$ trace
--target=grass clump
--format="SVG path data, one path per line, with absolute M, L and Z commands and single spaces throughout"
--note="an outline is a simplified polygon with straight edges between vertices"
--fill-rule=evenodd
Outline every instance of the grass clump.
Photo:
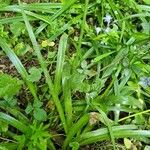
M 0 54 L 1 58 L 0 63 L 0 130 L 0 149 L 13 150 L 33 149 L 40 150 L 70 149 L 74 150 L 81 149 L 123 149 L 142 149 L 146 150 L 150 148 L 149 144 L 150 132 L 150 119 L 149 115 L 150 111 L 149 101 L 150 93 L 150 45 L 149 41 L 150 33 L 150 17 L 149 10 L 150 6 L 148 1 L 136 1 L 90 0 L 80 1 L 74 0 L 50 1 L 40 1 L 29 3 L 26 1 L 23 2 L 19 1 L 2 1 L 0 8 Z

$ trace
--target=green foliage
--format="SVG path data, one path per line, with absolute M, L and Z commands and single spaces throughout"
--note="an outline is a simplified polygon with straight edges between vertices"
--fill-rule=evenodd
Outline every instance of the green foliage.
M 89 149 L 139 149 L 149 150 L 150 126 L 150 119 L 149 115 L 150 111 L 150 55 L 149 51 L 150 47 L 149 39 L 150 31 L 150 26 L 149 1 L 131 0 L 122 1 L 104 0 L 61 0 L 48 2 L 47 0 L 41 0 L 40 2 L 31 4 L 6 0 L 1 2 L 0 11 L 0 49 L 2 47 L 0 65 L 0 72 L 7 72 L 5 73 L 0 73 L 0 128 L 1 136 L 0 149 L 16 149 L 20 150 L 27 149 L 44 150 L 69 149 L 76 150 L 84 148 L 88 145 Z M 5 54 L 9 59 L 5 60 Z M 19 74 L 14 71 L 15 67 Z M 22 80 L 19 80 L 21 76 Z
M 39 124 L 35 122 L 33 122 L 33 124 L 29 126 L 29 128 L 26 134 L 24 135 L 18 135 L 14 138 L 18 141 L 16 142 L 19 142 L 18 149 L 23 149 L 24 147 L 28 149 L 35 149 L 46 150 L 47 148 L 47 143 L 50 137 L 50 134 L 45 130 L 49 127 L 47 126 L 43 126 L 43 124 Z
M 7 132 L 8 130 L 8 124 L 2 121 L 0 121 L 0 131 L 3 132 Z
M 145 146 L 144 150 L 146 150 L 150 149 L 150 146 L 146 145 L 148 146 Z
M 70 83 L 71 81 L 71 89 L 72 87 L 73 91 L 77 92 L 76 91 L 84 92 L 88 92 L 90 89 L 90 85 L 88 83 L 84 82 L 84 80 L 86 77 L 86 75 L 82 73 L 76 72 L 73 74 L 72 73 L 71 79 Z
M 35 101 L 32 107 L 31 103 L 28 103 L 28 105 L 25 110 L 25 111 L 27 114 L 31 114 L 33 111 L 33 115 L 36 120 L 41 121 L 45 121 L 47 119 L 47 115 L 45 110 L 41 108 L 43 104 L 43 103 L 39 101 Z
M 15 22 L 10 25 L 10 30 L 15 37 L 19 37 L 21 34 L 25 32 L 25 25 L 21 22 Z
M 0 0 L 0 3 L 3 7 L 3 5 L 6 6 L 4 5 L 9 5 L 11 1 L 12 0 Z
M 41 73 L 42 73 L 41 69 L 35 68 L 37 67 L 33 67 L 29 69 L 29 73 L 30 73 L 27 78 L 27 80 L 28 80 L 32 82 L 36 82 L 40 80 L 41 78 Z
M 34 114 L 34 118 L 41 121 L 46 120 L 47 116 L 45 111 L 43 109 L 39 108 L 35 108 L 34 112 L 33 116 Z
M 145 0 L 143 1 L 147 4 L 150 4 L 150 1 L 149 0 Z
M 10 75 L 1 73 L 0 76 L 0 95 L 1 99 L 3 97 L 11 97 L 17 94 L 19 91 L 21 87 L 22 83 L 22 81 L 21 81 L 16 78 L 11 77 Z

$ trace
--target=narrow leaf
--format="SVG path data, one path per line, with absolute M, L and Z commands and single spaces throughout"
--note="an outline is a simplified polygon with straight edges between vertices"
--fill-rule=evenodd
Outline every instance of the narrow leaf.
M 94 63 L 98 62 L 108 56 L 112 54 L 113 53 L 115 52 L 108 52 L 110 53 L 106 53 L 96 57 L 96 59 L 95 57 L 93 61 Z
M 19 130 L 24 133 L 28 130 L 27 126 L 23 124 L 14 118 L 4 113 L 0 112 L 0 120 L 5 122 L 11 125 Z
M 16 68 L 18 72 L 19 72 L 23 79 L 24 81 L 25 79 L 26 83 L 28 86 L 34 98 L 35 99 L 37 100 L 38 98 L 36 92 L 35 88 L 36 89 L 34 84 L 32 84 L 32 82 L 27 81 L 27 78 L 28 74 L 26 70 L 21 62 L 14 52 L 5 41 L 1 36 L 0 38 L 0 48 L 1 46 L 3 50 L 9 58 L 13 64 Z
M 41 50 L 39 45 L 36 40 L 36 38 L 33 31 L 32 26 L 31 26 L 27 17 L 24 11 L 20 2 L 20 0 L 17 1 L 19 1 L 19 5 L 20 5 L 23 18 L 26 25 L 27 30 L 32 43 L 34 49 L 40 64 L 45 76 L 46 82 L 48 85 L 50 92 L 51 96 L 52 94 L 53 100 L 57 108 L 57 110 L 59 114 L 60 118 L 62 122 L 62 124 L 64 128 L 65 132 L 67 132 L 67 128 L 65 118 L 64 111 L 60 102 L 57 94 L 55 90 L 54 91 L 54 86 L 50 75 L 46 65 L 46 63 L 42 55 L 40 50 Z
M 59 92 L 61 87 L 61 83 L 62 77 L 63 68 L 65 57 L 65 53 L 67 46 L 67 41 L 68 37 L 67 34 L 63 34 L 60 39 L 58 51 L 57 58 L 56 70 L 55 77 L 54 85 L 57 92 Z
M 78 122 L 73 125 L 71 129 L 70 127 L 70 130 L 68 134 L 66 139 L 65 140 L 63 145 L 63 149 L 65 150 L 70 142 L 71 140 L 72 142 L 72 139 L 77 132 L 82 129 L 82 127 L 88 123 L 89 119 L 89 114 L 87 114 L 83 116 L 78 120 Z

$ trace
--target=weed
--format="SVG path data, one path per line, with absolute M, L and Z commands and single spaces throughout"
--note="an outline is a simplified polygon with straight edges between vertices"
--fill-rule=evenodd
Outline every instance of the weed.
M 0 11 L 0 46 L 1 50 L 0 55 L 2 59 L 6 55 L 18 72 L 14 72 L 8 65 L 0 64 L 0 149 L 7 150 L 21 150 L 25 149 L 34 150 L 41 150 L 70 149 L 74 150 L 81 149 L 142 149 L 146 150 L 149 149 L 150 127 L 150 119 L 149 115 L 150 111 L 149 101 L 150 95 L 150 45 L 149 41 L 150 33 L 150 8 L 148 0 L 140 1 L 128 0 L 124 1 L 102 0 L 83 0 L 79 1 L 75 0 L 50 1 L 16 1 L 6 0 L 1 2 Z M 11 70 L 6 73 L 5 69 Z M 7 58 L 6 60 L 0 62 L 8 62 Z

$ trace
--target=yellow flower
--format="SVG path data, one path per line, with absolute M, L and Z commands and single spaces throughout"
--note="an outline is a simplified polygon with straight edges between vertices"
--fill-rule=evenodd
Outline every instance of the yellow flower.
M 41 46 L 44 47 L 48 47 L 46 46 L 52 47 L 56 44 L 55 43 L 47 40 L 46 40 L 42 41 L 42 42 Z
M 49 41 L 48 46 L 52 47 L 56 44 L 54 42 L 50 42 Z
M 41 43 L 42 47 L 47 47 L 48 46 L 48 42 L 49 41 L 46 40 L 42 41 L 42 45 Z

